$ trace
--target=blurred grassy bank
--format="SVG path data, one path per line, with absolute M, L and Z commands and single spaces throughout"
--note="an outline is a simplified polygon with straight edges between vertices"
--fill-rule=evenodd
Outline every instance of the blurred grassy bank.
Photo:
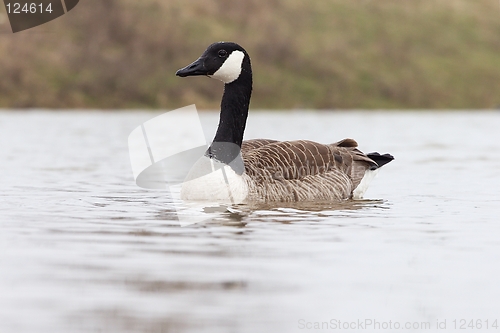
M 67 15 L 37 28 L 15 34 L 11 34 L 3 5 L 0 11 L 0 107 L 97 108 L 173 108 L 195 103 L 200 108 L 218 108 L 223 83 L 205 78 L 176 78 L 175 71 L 196 59 L 211 42 L 225 40 L 237 41 L 251 54 L 254 71 L 253 108 L 490 108 L 500 106 L 500 3 L 495 0 L 287 0 L 81 0 L 79 5 Z

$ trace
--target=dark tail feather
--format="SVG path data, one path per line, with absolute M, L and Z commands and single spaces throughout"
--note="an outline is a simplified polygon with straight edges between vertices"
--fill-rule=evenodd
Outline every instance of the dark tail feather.
M 388 163 L 395 159 L 394 158 L 392 155 L 388 154 L 384 154 L 382 155 L 376 152 L 372 153 L 367 154 L 368 157 L 377 163 L 378 167 L 379 168 Z

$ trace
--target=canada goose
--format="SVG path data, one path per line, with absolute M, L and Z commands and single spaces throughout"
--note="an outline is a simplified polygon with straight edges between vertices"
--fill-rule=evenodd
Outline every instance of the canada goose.
M 231 42 L 219 42 L 210 45 L 198 59 L 189 65 L 177 71 L 176 75 L 182 77 L 203 75 L 220 80 L 225 83 L 221 106 L 219 125 L 213 142 L 205 154 L 205 159 L 229 165 L 230 174 L 224 176 L 226 181 L 234 191 L 240 202 L 251 202 L 336 201 L 348 199 L 361 199 L 367 188 L 369 183 L 379 168 L 393 160 L 393 155 L 373 153 L 365 155 L 357 149 L 357 142 L 351 139 L 346 139 L 330 144 L 322 144 L 305 140 L 291 141 L 281 141 L 262 139 L 243 141 L 244 133 L 252 90 L 252 72 L 249 54 L 239 45 Z M 181 196 L 189 200 L 211 200 L 219 198 L 217 190 L 209 185 L 207 189 L 201 189 L 202 185 L 196 184 L 191 186 L 183 186 Z

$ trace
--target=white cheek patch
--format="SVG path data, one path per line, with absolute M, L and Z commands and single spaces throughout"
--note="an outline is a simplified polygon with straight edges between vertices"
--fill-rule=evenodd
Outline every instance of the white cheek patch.
M 242 68 L 242 62 L 244 58 L 245 54 L 241 51 L 233 51 L 222 65 L 211 77 L 218 79 L 222 81 L 227 84 L 232 82 L 236 80 L 240 76 Z

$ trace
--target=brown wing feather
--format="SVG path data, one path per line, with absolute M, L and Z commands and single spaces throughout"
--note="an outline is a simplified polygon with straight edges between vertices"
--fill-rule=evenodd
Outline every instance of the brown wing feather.
M 358 150 L 356 141 L 347 139 L 331 144 L 321 144 L 307 140 L 289 141 L 259 140 L 244 141 L 242 147 L 242 155 L 244 160 L 246 174 L 252 181 L 249 189 L 251 200 L 274 201 L 340 200 L 350 198 L 353 191 L 362 179 L 365 171 L 377 164 Z
M 247 140 L 242 142 L 241 150 L 242 154 L 244 154 L 249 151 L 255 149 L 256 149 L 268 144 L 278 142 L 277 140 L 265 139 L 253 139 L 251 140 Z

